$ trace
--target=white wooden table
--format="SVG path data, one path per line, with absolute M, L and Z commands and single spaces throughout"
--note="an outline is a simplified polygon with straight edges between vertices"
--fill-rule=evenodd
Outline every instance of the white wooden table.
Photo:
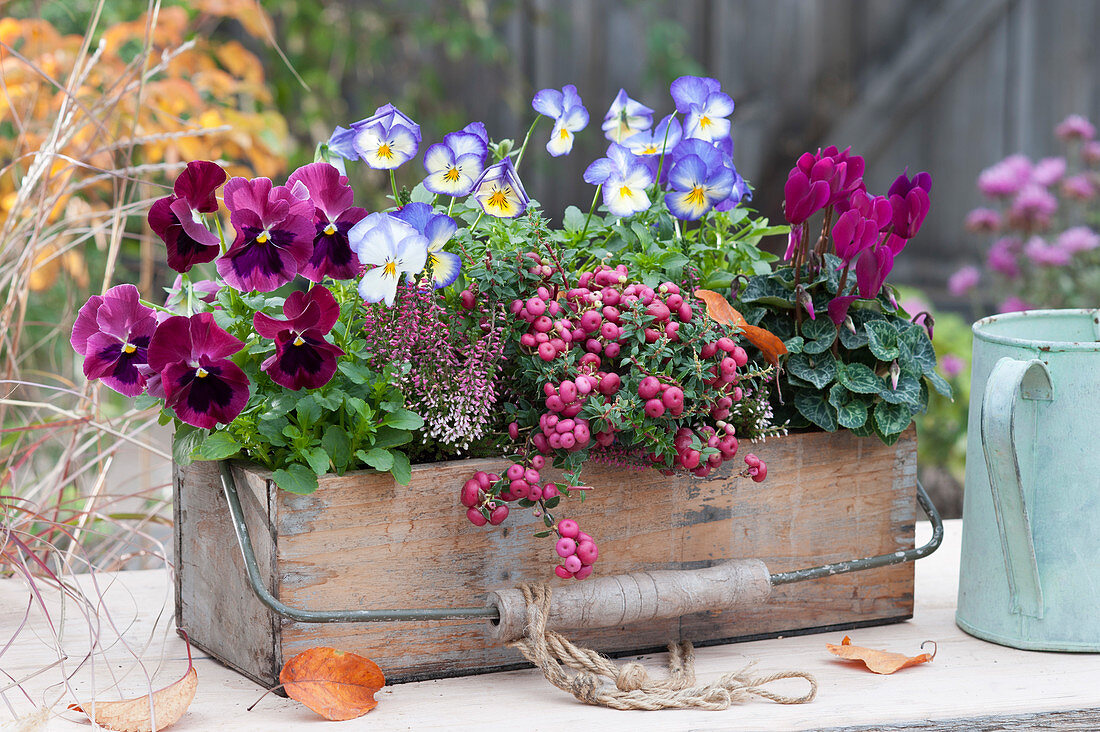
M 961 529 L 960 521 L 949 521 L 942 549 L 917 564 L 915 616 L 909 623 L 850 631 L 854 643 L 916 655 L 923 640 L 938 641 L 938 654 L 932 663 L 905 669 L 892 676 L 878 676 L 827 654 L 824 643 L 839 643 L 845 632 L 777 639 L 697 649 L 697 674 L 703 682 L 757 659 L 759 672 L 798 668 L 815 674 L 821 687 L 817 699 L 808 705 L 783 706 L 759 699 L 721 712 L 688 711 L 624 712 L 586 706 L 547 684 L 537 671 L 527 670 L 393 686 L 378 693 L 379 706 L 362 719 L 327 724 L 296 702 L 269 694 L 251 713 L 245 709 L 263 693 L 261 688 L 204 656 L 196 660 L 200 688 L 190 710 L 172 730 L 403 730 L 638 730 L 967 729 L 1100 729 L 1100 654 L 1061 654 L 1018 651 L 977 640 L 959 631 L 953 623 Z M 100 576 L 114 625 L 99 630 L 114 645 L 96 660 L 94 676 L 88 663 L 72 675 L 71 688 L 82 701 L 91 696 L 93 679 L 101 690 L 119 675 L 118 687 L 98 693 L 105 700 L 140 695 L 149 689 L 133 654 L 143 655 L 150 673 L 162 662 L 152 686 L 158 688 L 181 676 L 186 667 L 185 646 L 171 629 L 171 589 L 165 572 L 143 571 Z M 30 623 L 0 657 L 0 689 L 57 659 L 51 636 L 33 610 Z M 60 665 L 23 682 L 31 700 L 12 688 L 2 693 L 11 708 L 23 715 L 62 694 Z M 0 648 L 12 637 L 23 619 L 29 596 L 20 580 L 0 580 Z M 73 673 L 87 644 L 87 628 L 71 606 L 65 631 L 66 672 Z M 65 709 L 69 696 L 53 707 L 48 730 L 89 730 L 91 725 Z M 776 681 L 775 690 L 801 695 L 804 681 Z M 929 536 L 928 524 L 918 525 L 918 544 Z M 664 666 L 661 654 L 642 659 L 650 665 Z M 9 714 L 0 704 L 0 721 Z

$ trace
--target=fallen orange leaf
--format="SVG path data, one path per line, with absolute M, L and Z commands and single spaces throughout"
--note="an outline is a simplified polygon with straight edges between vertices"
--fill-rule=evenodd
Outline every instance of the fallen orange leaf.
M 371 660 L 355 654 L 324 647 L 306 650 L 287 661 L 279 676 L 287 695 L 301 702 L 326 719 L 334 721 L 349 720 L 361 716 L 378 705 L 373 695 L 386 684 L 382 670 Z
M 935 646 L 932 654 L 923 653 L 909 658 L 903 654 L 871 649 L 852 645 L 849 637 L 845 635 L 841 645 L 826 644 L 827 649 L 835 655 L 847 660 L 862 661 L 870 671 L 880 674 L 891 674 L 903 668 L 929 662 L 935 657 Z
M 707 314 L 710 318 L 721 324 L 734 326 L 740 329 L 745 338 L 762 352 L 766 361 L 774 367 L 779 368 L 778 357 L 787 353 L 787 349 L 783 341 L 766 329 L 755 326 L 749 325 L 743 315 L 729 304 L 725 297 L 714 291 L 703 289 L 698 289 L 693 294 L 705 302 Z
M 188 670 L 182 678 L 170 685 L 151 694 L 152 706 L 148 694 L 137 698 L 118 701 L 98 701 L 87 704 L 71 704 L 68 708 L 85 714 L 94 719 L 97 725 L 118 732 L 158 732 L 177 722 L 187 710 L 194 698 L 197 688 L 197 673 L 193 665 L 190 648 L 188 644 Z M 150 711 L 151 705 L 156 724 L 154 729 Z M 90 714 L 84 707 L 94 710 Z

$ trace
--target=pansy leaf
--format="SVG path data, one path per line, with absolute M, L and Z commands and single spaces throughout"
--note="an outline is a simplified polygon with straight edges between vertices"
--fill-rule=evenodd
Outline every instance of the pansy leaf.
M 435 197 L 435 195 L 424 186 L 423 181 L 414 187 L 410 194 L 410 202 L 431 204 Z
M 575 231 L 580 232 L 583 228 L 585 223 L 586 217 L 585 213 L 575 206 L 568 206 L 565 210 L 563 216 L 563 226 L 566 231 L 571 232 Z
M 897 435 L 906 429 L 912 420 L 912 416 L 909 407 L 904 404 L 881 401 L 876 406 L 874 412 L 875 423 L 878 430 L 884 436 Z
M 350 442 L 346 431 L 338 425 L 329 425 L 326 429 L 322 438 L 322 446 L 331 459 L 338 472 L 345 470 L 351 459 Z
M 837 363 L 837 381 L 850 391 L 863 394 L 877 394 L 883 386 L 883 380 L 879 377 L 867 366 L 861 363 L 856 362 L 852 363 Z
M 400 451 L 393 451 L 393 465 L 390 471 L 397 483 L 404 485 L 408 485 L 411 480 L 411 464 L 409 459 L 406 454 Z
M 805 340 L 803 351 L 808 354 L 816 354 L 823 353 L 831 347 L 836 338 L 837 332 L 833 323 L 826 317 L 817 317 L 816 319 L 804 321 L 802 325 L 802 335 Z
M 315 446 L 301 451 L 301 455 L 317 475 L 322 475 L 328 472 L 330 461 L 329 455 L 323 447 Z
M 791 374 L 812 384 L 818 389 L 822 389 L 833 381 L 837 376 L 836 360 L 829 354 L 818 356 L 809 356 L 805 354 L 794 354 L 787 360 L 787 367 Z
M 297 463 L 292 463 L 285 469 L 278 469 L 273 472 L 272 479 L 279 488 L 295 494 L 306 495 L 315 492 L 318 486 L 317 474 L 307 466 Z
M 310 396 L 299 400 L 295 408 L 297 417 L 300 424 L 307 424 L 311 425 L 317 423 L 322 417 L 323 411 L 320 405 Z
M 831 388 L 829 394 L 829 402 L 837 409 L 837 419 L 840 426 L 849 429 L 855 429 L 861 427 L 867 422 L 869 402 L 864 398 L 849 391 L 838 383 Z
M 343 373 L 355 384 L 363 384 L 374 379 L 375 375 L 369 368 L 361 364 L 343 361 L 338 366 L 339 370 Z
M 369 450 L 360 450 L 356 451 L 356 457 L 365 464 L 376 470 L 384 472 L 389 471 L 394 465 L 394 453 L 387 449 L 375 447 Z
M 924 374 L 930 385 L 941 395 L 953 401 L 953 390 L 951 384 L 944 379 L 939 373 L 932 371 Z
M 897 340 L 897 332 L 892 324 L 885 320 L 872 320 L 864 324 L 868 339 L 868 345 L 872 353 L 881 361 L 887 362 L 892 361 L 900 355 Z
M 879 396 L 886 402 L 898 404 L 915 405 L 920 401 L 920 383 L 919 378 L 909 373 L 903 372 L 898 379 L 897 388 L 893 388 L 889 380 L 880 380 L 882 387 L 879 392 Z
M 189 465 L 192 461 L 192 455 L 199 444 L 205 439 L 206 431 L 182 423 L 174 433 L 172 450 L 173 460 L 177 465 L 184 466 Z
M 282 431 L 288 426 L 285 417 L 277 416 L 269 419 L 267 418 L 258 420 L 256 424 L 257 432 L 262 435 L 268 444 L 275 447 L 282 447 L 288 444 Z
M 424 422 L 423 418 L 415 412 L 405 409 L 399 409 L 386 415 L 383 419 L 383 423 L 397 429 L 415 430 L 423 426 Z
M 821 392 L 811 391 L 799 391 L 794 398 L 794 406 L 802 415 L 822 429 L 829 432 L 835 431 L 838 426 L 835 408 L 829 403 Z
M 213 433 L 199 444 L 192 455 L 193 459 L 212 461 L 225 459 L 238 453 L 240 449 L 240 445 L 234 437 L 223 431 Z

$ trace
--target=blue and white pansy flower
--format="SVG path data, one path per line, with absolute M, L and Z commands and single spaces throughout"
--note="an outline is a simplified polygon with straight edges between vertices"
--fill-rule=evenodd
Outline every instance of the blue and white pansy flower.
M 390 104 L 378 108 L 373 116 L 353 124 L 350 130 L 338 127 L 328 142 L 329 150 L 349 159 L 359 157 L 371 168 L 387 170 L 397 168 L 415 156 L 421 140 L 420 126 Z
M 359 294 L 367 302 L 384 302 L 391 307 L 395 299 L 398 282 L 402 274 L 417 274 L 423 270 L 428 256 L 428 240 L 411 225 L 387 213 L 378 212 L 368 215 L 349 230 L 349 243 L 367 270 L 358 287 Z
M 716 148 L 702 140 L 692 139 L 682 141 L 672 155 L 673 162 L 668 179 L 671 190 L 665 196 L 666 203 L 671 213 L 678 219 L 691 221 L 698 220 L 717 204 L 726 200 L 732 191 L 735 175 L 731 165 L 726 164 L 725 156 Z
M 443 251 L 443 247 L 457 231 L 457 224 L 450 216 L 437 212 L 427 203 L 413 202 L 392 213 L 393 216 L 410 225 L 426 238 L 428 242 L 427 261 L 431 271 L 434 288 L 439 289 L 449 286 L 457 279 L 461 269 L 461 259 L 458 254 Z
M 574 85 L 565 85 L 561 91 L 554 89 L 544 89 L 536 93 L 532 101 L 532 108 L 541 114 L 553 119 L 555 123 L 546 148 L 551 155 L 556 157 L 568 154 L 572 148 L 575 134 L 585 128 L 589 121 L 589 115 Z
M 670 90 L 678 112 L 686 115 L 684 126 L 684 137 L 713 142 L 729 136 L 731 124 L 727 118 L 734 112 L 734 103 L 731 97 L 720 91 L 720 82 L 711 78 L 688 76 L 683 76 L 672 82 Z
M 434 144 L 427 149 L 422 161 L 429 174 L 424 180 L 424 187 L 433 194 L 450 196 L 458 198 L 467 195 L 484 169 L 484 161 L 488 150 L 487 141 L 473 131 L 468 131 L 472 125 L 465 130 L 451 133 L 445 136 L 442 142 Z
M 607 150 L 607 157 L 596 160 L 587 168 L 584 174 L 585 181 L 594 185 L 602 185 L 603 200 L 610 213 L 616 216 L 623 217 L 648 209 L 650 202 L 645 189 L 654 182 L 654 175 L 649 166 L 631 154 L 623 145 L 612 143 Z
M 621 142 L 640 131 L 647 129 L 651 126 L 654 111 L 628 96 L 624 89 L 620 89 L 618 94 L 606 114 L 602 126 L 606 138 L 613 142 Z
M 683 136 L 682 125 L 672 115 L 668 115 L 651 129 L 640 131 L 624 139 L 621 144 L 633 154 L 640 157 L 653 156 L 659 156 L 666 151 L 670 151 L 679 144 Z
M 530 202 L 513 164 L 510 158 L 506 157 L 499 162 L 488 167 L 474 184 L 472 194 L 484 213 L 497 218 L 513 218 L 523 214 Z

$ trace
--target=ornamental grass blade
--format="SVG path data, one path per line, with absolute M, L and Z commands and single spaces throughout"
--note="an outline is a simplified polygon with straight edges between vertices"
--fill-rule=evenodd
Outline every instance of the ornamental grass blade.
M 903 668 L 929 662 L 934 658 L 936 651 L 934 642 L 928 641 L 933 643 L 934 649 L 931 654 L 924 653 L 911 657 L 902 654 L 851 645 L 851 639 L 845 635 L 841 645 L 826 644 L 827 649 L 832 653 L 846 660 L 863 662 L 870 671 L 880 674 L 891 674 Z
M 94 720 L 97 725 L 118 732 L 158 732 L 177 722 L 187 710 L 194 698 L 197 688 L 197 673 L 194 667 L 188 643 L 188 669 L 182 678 L 168 686 L 152 693 L 141 697 L 119 701 L 100 701 L 83 705 L 71 704 L 68 708 L 85 714 Z
M 364 657 L 332 648 L 321 647 L 307 650 L 288 660 L 280 674 L 280 681 L 288 696 L 304 704 L 326 719 L 333 721 L 348 720 L 362 716 L 378 705 L 373 695 L 385 685 L 384 672 L 372 661 Z
M 716 322 L 726 325 L 732 325 L 740 329 L 746 339 L 762 352 L 766 361 L 774 367 L 779 368 L 778 357 L 787 353 L 787 349 L 783 341 L 766 329 L 749 325 L 745 319 L 719 292 L 699 288 L 693 294 L 705 302 L 707 315 Z

